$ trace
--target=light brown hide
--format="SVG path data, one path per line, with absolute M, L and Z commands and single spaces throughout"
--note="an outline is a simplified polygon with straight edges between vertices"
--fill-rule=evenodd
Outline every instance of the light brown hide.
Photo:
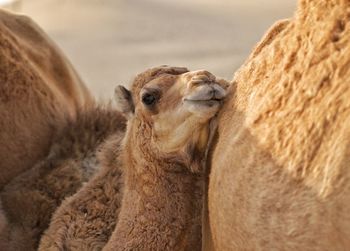
M 225 250 L 350 250 L 350 152 L 349 148 L 350 124 L 350 2 L 337 0 L 322 1 L 302 0 L 294 17 L 288 21 L 281 21 L 274 25 L 253 52 L 246 62 L 234 76 L 231 93 L 220 115 L 217 142 L 212 154 L 209 187 L 209 221 L 214 247 L 206 249 Z M 210 236 L 207 229 L 204 236 Z
M 35 162 L 46 154 L 50 144 L 52 133 L 61 126 L 62 121 L 69 117 L 74 118 L 77 108 L 92 102 L 92 97 L 68 61 L 58 48 L 36 24 L 28 17 L 0 10 L 0 143 L 0 188 L 18 174 L 32 166 Z

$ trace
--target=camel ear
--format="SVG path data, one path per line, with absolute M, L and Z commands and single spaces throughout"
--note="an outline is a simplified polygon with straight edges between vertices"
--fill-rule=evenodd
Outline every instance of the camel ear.
M 123 86 L 119 85 L 115 88 L 115 101 L 119 110 L 125 115 L 128 116 L 134 113 L 134 105 L 132 95 L 130 91 Z

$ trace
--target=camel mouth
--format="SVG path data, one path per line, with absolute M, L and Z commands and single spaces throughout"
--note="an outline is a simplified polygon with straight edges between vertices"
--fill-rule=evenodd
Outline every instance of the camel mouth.
M 209 118 L 215 115 L 218 111 L 222 105 L 223 101 L 222 99 L 218 99 L 214 98 L 212 99 L 202 99 L 204 100 L 196 99 L 184 99 L 183 102 L 184 106 L 190 113 L 195 114 L 202 117 L 203 116 L 207 118 Z
M 202 100 L 196 99 L 185 99 L 182 101 L 186 104 L 202 106 L 212 107 L 218 105 L 220 105 L 222 103 L 222 99 L 217 99 L 213 98 L 215 99 Z
M 190 106 L 194 108 L 200 109 L 216 107 L 219 107 L 222 103 L 226 95 L 226 90 L 224 89 L 220 86 L 216 84 L 212 85 L 203 85 L 199 87 L 196 88 L 195 91 L 184 97 L 183 100 L 184 104 Z

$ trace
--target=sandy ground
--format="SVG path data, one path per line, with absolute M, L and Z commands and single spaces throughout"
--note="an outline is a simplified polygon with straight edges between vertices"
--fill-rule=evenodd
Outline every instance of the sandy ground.
M 253 47 L 257 43 L 268 27 L 272 25 L 278 19 L 290 17 L 295 10 L 296 1 L 288 0 L 246 0 L 242 1 L 226 0 L 23 0 L 14 9 L 30 16 L 43 27 L 46 32 L 55 40 L 67 55 L 95 96 L 104 99 L 112 97 L 114 86 L 118 84 L 129 84 L 135 74 L 150 67 L 164 64 L 189 67 L 191 69 L 206 69 L 219 76 L 231 79 L 234 72 L 243 62 Z

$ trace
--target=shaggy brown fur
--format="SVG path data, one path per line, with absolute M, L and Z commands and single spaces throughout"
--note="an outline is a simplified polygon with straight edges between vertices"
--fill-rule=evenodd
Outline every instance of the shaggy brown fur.
M 199 114 L 188 112 L 182 100 L 190 96 L 185 89 L 191 93 L 200 93 L 205 87 L 215 83 L 215 77 L 204 71 L 186 73 L 187 69 L 162 67 L 147 71 L 137 77 L 132 87 L 131 95 L 124 90 L 124 98 L 121 98 L 124 110 L 129 112 L 129 117 L 127 133 L 124 140 L 121 156 L 124 166 L 125 184 L 121 210 L 116 228 L 110 240 L 105 247 L 104 251 L 115 250 L 201 250 L 201 202 L 203 181 L 202 174 L 203 161 L 208 140 L 208 122 L 215 114 L 219 107 L 197 108 Z M 155 93 L 156 103 L 150 107 L 141 102 L 145 94 Z M 174 138 L 168 136 L 179 128 L 182 128 L 180 134 L 172 134 Z M 185 124 L 184 128 L 180 127 Z
M 217 143 L 211 161 L 212 166 L 209 189 L 209 215 L 215 250 L 304 250 L 333 251 L 350 250 L 350 91 L 350 2 L 341 0 L 318 1 L 314 0 L 301 0 L 297 12 L 293 20 L 280 22 L 272 28 L 234 77 L 236 91 L 232 93 L 224 107 L 219 120 Z
M 3 203 L 3 209 L 6 215 L 8 223 L 0 234 L 0 250 L 14 251 L 25 250 L 36 250 L 38 245 L 39 239 L 42 233 L 48 226 L 53 212 L 61 203 L 63 199 L 75 193 L 99 168 L 99 164 L 96 154 L 99 151 L 105 140 L 112 136 L 119 137 L 124 134 L 125 126 L 125 119 L 119 112 L 114 110 L 110 106 L 103 107 L 91 108 L 79 111 L 77 115 L 76 120 L 68 122 L 65 127 L 54 136 L 52 146 L 47 157 L 42 160 L 31 169 L 20 175 L 14 179 L 7 185 L 1 193 L 1 199 Z
M 50 145 L 53 132 L 62 126 L 62 122 L 68 115 L 74 118 L 77 108 L 91 102 L 92 98 L 70 64 L 57 47 L 38 26 L 27 17 L 0 10 L 0 143 L 0 189 L 15 176 L 33 166 L 38 160 L 46 155 Z
M 119 158 L 120 154 L 121 134 L 117 134 L 110 138 L 101 149 L 99 156 L 101 170 L 82 188 L 74 195 L 63 201 L 62 205 L 57 209 L 52 218 L 48 229 L 41 238 L 39 250 L 45 251 L 62 250 L 102 250 L 115 227 L 121 204 L 123 180 L 122 176 L 121 165 Z

